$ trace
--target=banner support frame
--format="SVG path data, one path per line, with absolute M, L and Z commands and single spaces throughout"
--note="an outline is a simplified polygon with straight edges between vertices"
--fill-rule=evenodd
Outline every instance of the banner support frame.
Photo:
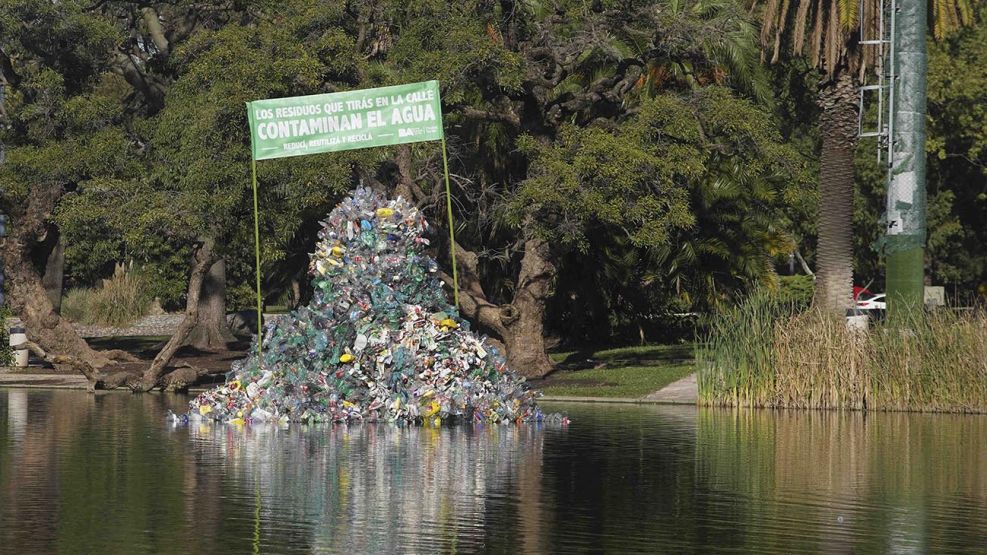
M 252 154 L 251 158 L 254 219 L 255 259 L 256 288 L 257 302 L 256 308 L 257 316 L 257 349 L 259 359 L 262 355 L 262 341 L 263 337 L 262 332 L 263 323 L 262 314 L 262 305 L 261 282 L 259 230 L 259 212 L 256 161 Z
M 458 285 L 458 277 L 456 257 L 456 246 L 454 232 L 454 222 L 452 209 L 450 181 L 449 174 L 447 154 L 446 142 L 443 131 L 443 135 L 441 142 L 445 183 L 447 212 L 449 228 L 450 242 L 450 250 L 454 298 L 454 302 L 457 312 L 460 308 Z

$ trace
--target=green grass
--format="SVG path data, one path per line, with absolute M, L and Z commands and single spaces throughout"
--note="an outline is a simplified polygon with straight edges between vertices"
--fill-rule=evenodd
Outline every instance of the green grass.
M 619 397 L 638 398 L 653 392 L 693 372 L 693 344 L 681 345 L 653 345 L 615 348 L 591 352 L 574 352 L 554 353 L 551 358 L 561 366 L 558 370 L 542 382 L 531 382 L 547 396 L 570 397 Z

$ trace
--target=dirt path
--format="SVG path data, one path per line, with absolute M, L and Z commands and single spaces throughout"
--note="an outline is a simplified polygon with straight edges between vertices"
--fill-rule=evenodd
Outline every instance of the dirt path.
M 30 374 L 22 371 L 14 372 L 5 372 L 3 368 L 0 368 L 0 387 L 50 388 L 61 389 L 86 389 L 88 384 L 86 378 L 78 374 L 57 374 L 53 373 L 45 374 Z

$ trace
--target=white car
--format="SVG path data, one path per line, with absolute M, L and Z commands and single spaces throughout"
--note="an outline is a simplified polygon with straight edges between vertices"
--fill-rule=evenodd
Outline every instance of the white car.
M 856 305 L 857 309 L 862 310 L 886 310 L 886 294 L 877 294 L 863 298 L 858 298 Z

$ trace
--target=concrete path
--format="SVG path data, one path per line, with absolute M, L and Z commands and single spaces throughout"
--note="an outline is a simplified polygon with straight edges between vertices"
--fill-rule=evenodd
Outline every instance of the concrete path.
M 686 377 L 670 384 L 662 389 L 645 396 L 646 400 L 660 403 L 681 404 L 696 404 L 698 399 L 698 389 L 697 385 L 696 374 L 693 373 Z
M 686 377 L 670 384 L 660 390 L 639 398 L 615 397 L 581 397 L 547 396 L 541 397 L 540 401 L 559 402 L 610 403 L 639 404 L 661 404 L 696 405 L 698 398 L 698 392 L 695 372 Z

